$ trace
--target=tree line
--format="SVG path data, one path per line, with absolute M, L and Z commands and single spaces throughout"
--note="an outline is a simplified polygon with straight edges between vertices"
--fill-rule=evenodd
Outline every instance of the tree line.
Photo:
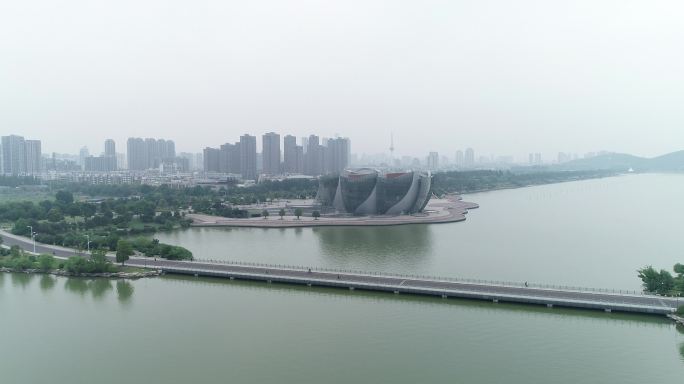
M 72 193 L 68 191 L 57 191 L 54 200 L 45 200 L 38 203 L 28 202 L 11 202 L 0 204 L 0 222 L 12 223 L 11 233 L 17 235 L 30 237 L 32 229 L 37 242 L 63 246 L 82 250 L 88 248 L 116 251 L 119 241 L 138 235 L 149 235 L 157 232 L 188 227 L 191 222 L 180 210 L 183 206 L 176 202 L 149 196 L 137 196 L 125 198 L 109 198 L 95 202 L 75 201 Z M 134 250 L 149 256 L 156 256 L 172 259 L 192 259 L 192 253 L 181 247 L 156 243 L 152 246 L 145 245 L 140 241 L 135 241 Z

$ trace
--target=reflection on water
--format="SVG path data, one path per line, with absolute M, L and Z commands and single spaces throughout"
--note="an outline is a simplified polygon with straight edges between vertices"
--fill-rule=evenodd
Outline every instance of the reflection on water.
M 56 287 L 58 280 L 64 280 L 64 291 L 76 294 L 84 298 L 89 292 L 93 300 L 100 301 L 106 297 L 109 291 L 113 291 L 113 280 L 105 278 L 98 278 L 92 279 L 73 277 L 57 277 L 47 274 L 43 274 L 39 277 L 32 274 L 20 273 L 11 273 L 10 276 L 12 286 L 26 289 L 32 281 L 37 281 L 41 291 L 46 292 L 52 290 Z M 129 303 L 134 293 L 134 286 L 128 281 L 120 280 L 116 282 L 117 296 L 120 303 Z M 0 286 L 2 286 L 5 278 L 5 274 L 0 272 Z
M 23 288 L 25 289 L 30 282 L 32 278 L 32 274 L 22 273 L 12 273 L 11 276 L 12 285 L 18 287 Z
M 682 358 L 684 359 L 684 344 L 683 342 L 680 346 L 680 350 L 679 351 Z
M 226 290 L 225 295 L 236 289 L 246 292 L 259 292 L 268 291 L 273 295 L 293 295 L 298 298 L 305 296 L 324 296 L 333 301 L 339 300 L 370 301 L 377 303 L 387 303 L 400 302 L 409 305 L 420 305 L 419 311 L 433 307 L 437 308 L 456 307 L 465 313 L 472 312 L 488 318 L 505 317 L 513 314 L 525 316 L 530 319 L 555 318 L 561 318 L 565 320 L 579 319 L 592 321 L 598 323 L 620 325 L 628 324 L 634 327 L 656 328 L 669 329 L 671 321 L 665 317 L 633 313 L 627 313 L 615 312 L 608 314 L 602 311 L 582 310 L 566 308 L 556 308 L 550 309 L 544 306 L 506 303 L 494 303 L 485 301 L 451 298 L 447 300 L 429 296 L 407 295 L 396 295 L 391 293 L 357 290 L 353 294 L 343 289 L 324 287 L 310 287 L 295 285 L 274 283 L 270 284 L 262 284 L 246 281 L 207 277 L 196 277 L 180 275 L 165 275 L 159 278 L 165 282 L 172 285 L 172 289 L 192 289 L 198 286 L 203 286 Z
M 119 302 L 123 304 L 129 303 L 131 299 L 134 292 L 134 287 L 130 282 L 123 280 L 118 280 L 116 284 L 118 297 Z
M 334 264 L 345 265 L 354 265 L 358 267 L 371 265 L 380 266 L 394 265 L 398 263 L 405 266 L 418 266 L 423 264 L 427 256 L 431 254 L 432 238 L 432 231 L 429 225 L 404 225 L 392 227 L 347 227 L 327 228 L 323 227 L 313 228 L 313 232 L 318 240 L 322 255 Z
M 65 290 L 69 292 L 78 294 L 82 296 L 87 292 L 89 288 L 87 280 L 83 278 L 67 278 L 64 285 Z
M 110 279 L 106 279 L 96 279 L 92 280 L 89 284 L 89 288 L 91 289 L 93 299 L 97 300 L 101 300 L 105 295 L 109 291 L 113 289 L 113 287 Z
M 52 289 L 55 285 L 57 281 L 57 279 L 50 275 L 46 274 L 45 274 L 41 276 L 40 281 L 40 287 L 42 291 L 47 291 Z

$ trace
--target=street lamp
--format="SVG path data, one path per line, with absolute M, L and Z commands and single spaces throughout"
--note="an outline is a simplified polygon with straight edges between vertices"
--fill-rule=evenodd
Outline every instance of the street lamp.
M 31 238 L 33 243 L 33 252 L 35 255 L 36 251 L 35 234 L 32 226 L 28 226 L 26 227 L 30 229 Z

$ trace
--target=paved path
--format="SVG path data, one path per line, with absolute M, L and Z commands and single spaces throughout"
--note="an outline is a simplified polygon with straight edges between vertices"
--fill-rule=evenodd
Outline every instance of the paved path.
M 431 199 L 424 212 L 410 215 L 389 216 L 385 215 L 369 216 L 333 216 L 323 215 L 317 220 L 311 217 L 302 217 L 298 219 L 292 216 L 286 216 L 282 219 L 278 216 L 274 215 L 267 218 L 244 218 L 240 219 L 215 216 L 203 214 L 189 214 L 185 217 L 193 220 L 192 226 L 203 227 L 246 227 L 269 228 L 309 227 L 332 226 L 391 226 L 411 224 L 432 224 L 465 221 L 468 210 L 479 208 L 478 204 L 462 201 L 460 196 L 450 196 L 443 199 Z
M 259 264 L 188 261 L 172 261 L 160 259 L 156 260 L 148 258 L 132 258 L 126 265 L 159 269 L 169 273 L 286 283 L 343 288 L 352 290 L 357 289 L 438 296 L 446 298 L 453 297 L 494 301 L 534 304 L 615 311 L 657 314 L 671 314 L 679 304 L 678 300 L 659 296 L 579 289 L 558 289 L 534 287 L 526 287 L 522 284 L 502 283 L 477 283 L 453 279 L 352 272 L 341 272 L 329 270 Z M 32 245 L 30 239 L 15 236 L 0 231 L 6 245 L 18 245 L 27 250 L 32 250 Z M 43 245 L 37 245 L 37 253 L 53 253 L 59 257 L 74 256 L 74 251 L 66 248 Z

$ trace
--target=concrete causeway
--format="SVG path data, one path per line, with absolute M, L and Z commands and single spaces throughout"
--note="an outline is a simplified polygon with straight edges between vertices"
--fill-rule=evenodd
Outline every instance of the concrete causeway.
M 126 264 L 130 266 L 159 269 L 166 273 L 258 281 L 270 283 L 282 283 L 356 290 L 381 291 L 397 294 L 410 294 L 434 296 L 445 298 L 460 298 L 503 302 L 600 310 L 665 315 L 673 314 L 680 302 L 676 299 L 635 292 L 579 288 L 540 286 L 517 283 L 492 282 L 421 276 L 414 276 L 383 273 L 369 273 L 328 269 L 252 263 L 209 261 L 175 261 L 147 258 L 131 258 Z M 75 251 L 67 248 L 36 244 L 36 253 L 48 253 L 62 258 L 76 255 Z M 6 246 L 17 245 L 31 252 L 33 245 L 31 240 L 0 231 Z

